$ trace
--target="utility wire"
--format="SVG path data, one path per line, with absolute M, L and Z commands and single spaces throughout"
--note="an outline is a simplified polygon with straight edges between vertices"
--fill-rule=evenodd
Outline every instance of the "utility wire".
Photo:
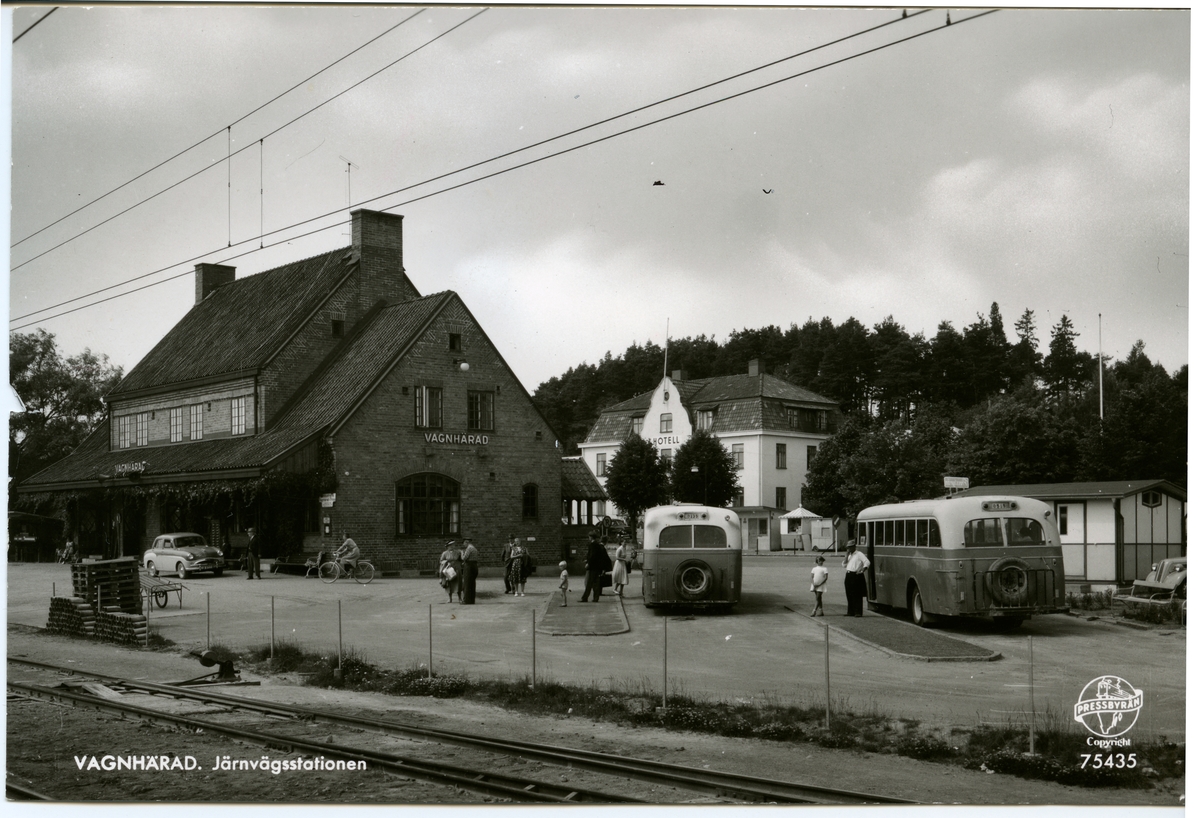
M 338 98 L 449 34 L 488 10 L 485 8 L 369 75 L 264 135 L 261 140 L 274 135 Z M 218 166 L 214 164 L 204 168 L 88 228 L 11 268 L 14 271 L 110 222 L 182 184 Z M 244 151 L 253 147 L 252 142 L 227 156 L 227 162 Z
M 49 17 L 53 13 L 58 10 L 58 7 L 53 7 L 47 13 L 36 20 L 28 27 L 18 35 L 11 40 L 14 44 L 39 24 Z
M 54 226 L 105 198 L 219 135 L 220 130 L 186 148 L 158 164 L 54 221 L 19 240 L 9 247 L 14 248 L 44 231 Z M 280 99 L 284 96 L 309 82 L 406 23 L 424 11 L 421 9 L 328 65 L 232 122 L 229 127 L 236 125 Z M 57 9 L 53 9 L 16 37 L 14 42 L 47 17 Z
M 469 170 L 548 143 L 613 121 L 750 74 L 874 31 L 930 11 L 926 9 L 910 15 L 906 12 L 903 16 L 782 58 L 681 93 L 666 97 L 657 101 L 596 122 L 454 170 L 360 203 L 365 204 Z M 20 320 L 124 285 L 168 270 L 177 265 L 172 265 L 74 298 L 64 302 L 11 319 Z M 338 213 L 341 209 L 332 211 L 280 228 L 268 235 L 308 224 Z M 260 212 L 260 249 L 263 248 L 263 226 Z M 194 260 L 202 258 L 215 251 L 210 251 Z M 260 138 L 260 174 L 261 170 L 261 142 Z M 353 208 L 353 204 L 348 201 L 348 208 Z
M 789 81 L 823 69 L 899 45 L 929 34 L 945 30 L 946 26 L 939 26 L 766 83 L 645 123 L 472 179 L 385 207 L 384 211 L 400 207 L 457 189 L 621 136 Z M 11 319 L 16 321 L 164 272 L 180 265 L 198 261 L 218 251 L 214 250 L 70 300 Z M 43 318 L 38 321 L 49 320 L 194 273 L 190 269 L 176 275 L 78 307 Z M 361 206 L 401 193 L 482 164 L 478 163 L 356 203 Z M 267 233 L 272 235 L 342 213 L 340 208 Z M 315 229 L 266 245 L 272 247 L 342 226 L 340 223 Z M 1000 9 L 993 9 L 958 21 L 954 26 L 996 13 Z M 257 250 L 253 249 L 223 259 L 221 263 L 249 255 Z M 12 328 L 12 332 L 39 322 L 35 321 Z

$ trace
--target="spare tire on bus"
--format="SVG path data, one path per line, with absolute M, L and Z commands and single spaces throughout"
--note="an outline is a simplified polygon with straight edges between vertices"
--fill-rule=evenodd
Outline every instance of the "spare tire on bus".
M 681 598 L 688 600 L 702 600 L 709 596 L 715 586 L 715 580 L 713 571 L 709 565 L 703 561 L 695 559 L 690 559 L 682 562 L 677 566 L 674 575 L 674 583 L 676 591 Z
M 990 567 L 986 575 L 988 590 L 994 602 L 1002 607 L 1020 607 L 1029 605 L 1033 588 L 1033 583 L 1029 574 L 1030 566 L 1022 559 L 1015 557 L 1004 557 L 995 561 Z

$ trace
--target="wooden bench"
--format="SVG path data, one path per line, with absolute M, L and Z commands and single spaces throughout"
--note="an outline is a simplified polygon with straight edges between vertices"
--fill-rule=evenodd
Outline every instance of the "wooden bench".
M 153 602 L 157 603 L 159 608 L 165 608 L 169 598 L 169 593 L 173 592 L 177 594 L 180 608 L 182 608 L 182 592 L 188 588 L 181 582 L 163 579 L 159 577 L 152 577 L 145 574 L 140 575 L 141 592 L 146 598 L 147 608 Z

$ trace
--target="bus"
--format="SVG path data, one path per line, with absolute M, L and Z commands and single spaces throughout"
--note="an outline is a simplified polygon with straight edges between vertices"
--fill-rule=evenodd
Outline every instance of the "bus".
M 927 627 L 936 616 L 989 617 L 1001 627 L 1016 627 L 1032 615 L 1066 611 L 1064 569 L 1061 546 L 1050 506 L 1035 499 L 1014 496 L 947 497 L 876 506 L 861 511 L 856 520 L 856 537 L 871 563 L 867 576 L 869 610 L 885 607 L 907 610 L 914 624 Z
M 645 513 L 643 546 L 641 550 L 644 606 L 733 607 L 740 598 L 742 566 L 741 524 L 738 515 L 729 509 L 690 504 L 654 507 Z

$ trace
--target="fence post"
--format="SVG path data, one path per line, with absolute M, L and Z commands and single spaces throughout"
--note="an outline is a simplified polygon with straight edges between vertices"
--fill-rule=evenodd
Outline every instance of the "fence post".
M 148 649 L 150 629 L 150 618 L 153 605 L 153 595 L 148 592 L 146 598 L 147 600 L 145 618 L 146 630 L 142 645 Z
M 429 640 L 428 645 L 429 649 L 428 668 L 428 678 L 432 680 L 433 648 L 432 608 L 432 604 L 429 604 Z
M 1029 689 L 1029 703 L 1030 709 L 1029 732 L 1029 752 L 1031 755 L 1035 753 L 1035 729 L 1034 725 L 1035 717 L 1035 707 L 1033 673 L 1033 637 L 1031 633 L 1029 636 L 1029 679 L 1028 683 Z
M 663 669 L 663 701 L 662 705 L 664 712 L 667 707 L 668 685 L 667 654 L 667 627 L 668 617 L 664 616 L 663 620 L 664 625 Z
M 340 679 L 342 676 L 342 656 L 343 652 L 342 631 L 342 609 L 340 598 L 337 603 L 338 639 L 338 662 L 335 676 Z
M 536 609 L 531 610 L 531 626 L 532 648 L 532 679 L 531 690 L 536 690 Z
M 826 708 L 825 723 L 826 729 L 831 729 L 831 694 L 830 671 L 830 629 L 828 623 L 825 626 L 825 676 L 826 698 Z
M 272 661 L 275 657 L 274 651 L 276 638 L 275 617 L 275 599 L 273 595 L 271 597 L 271 631 L 270 654 L 270 658 Z
M 211 649 L 211 592 L 206 591 L 206 650 Z

